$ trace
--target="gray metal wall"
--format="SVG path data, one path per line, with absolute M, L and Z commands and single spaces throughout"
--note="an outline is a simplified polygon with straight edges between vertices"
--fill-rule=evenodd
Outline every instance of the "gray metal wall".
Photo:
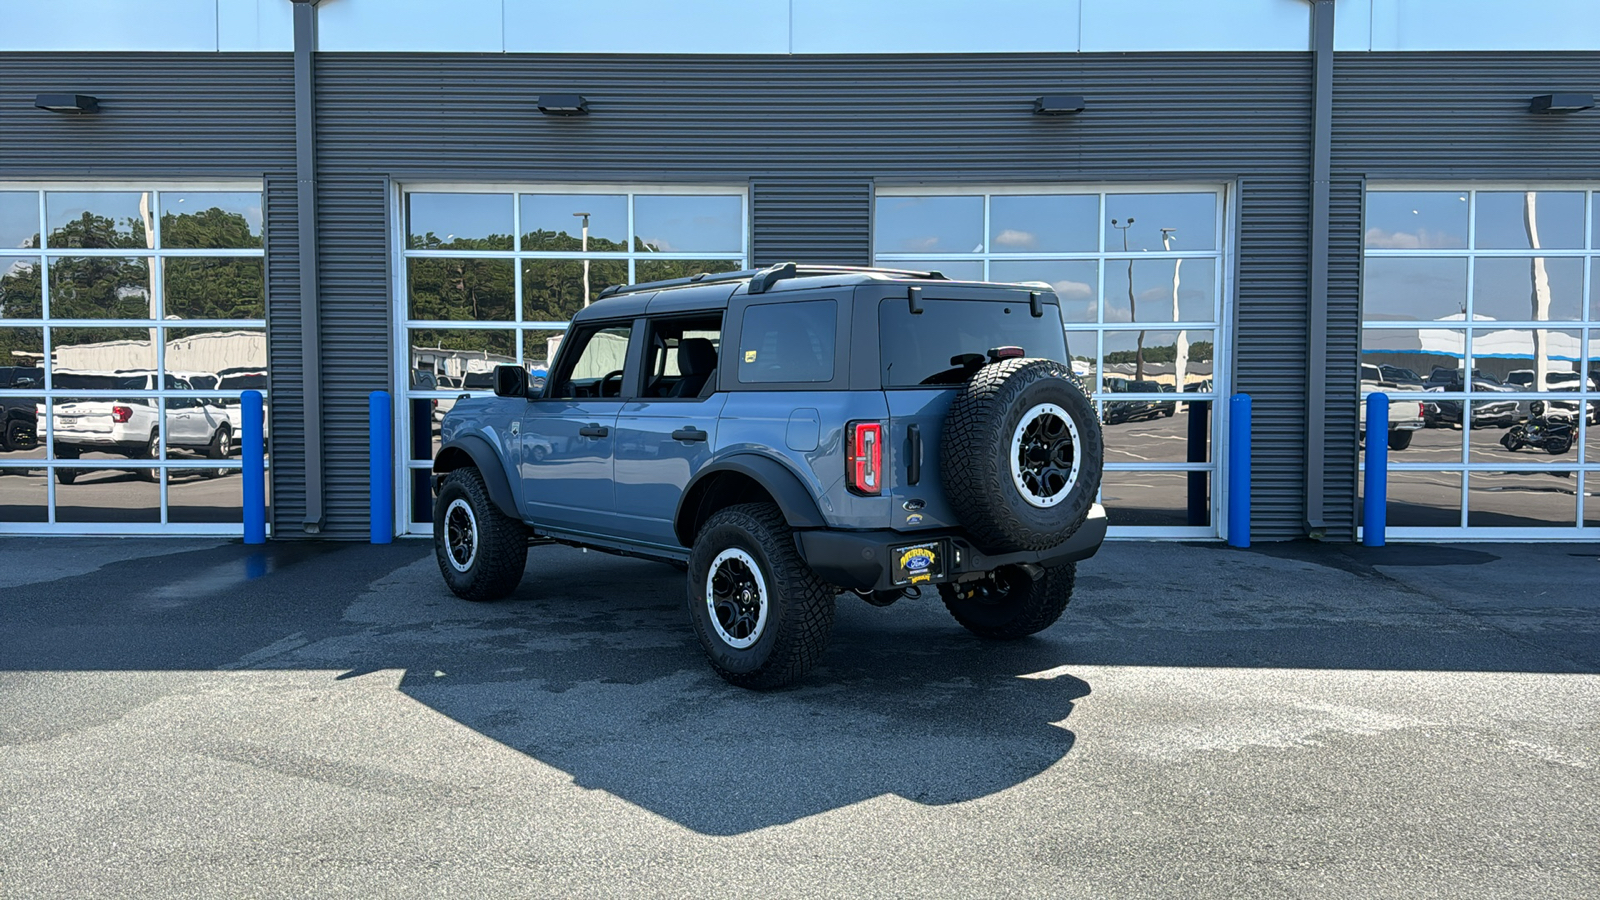
M 385 177 L 405 181 L 651 183 L 682 181 L 753 185 L 754 262 L 800 259 L 864 263 L 869 257 L 871 184 L 1229 182 L 1242 178 L 1236 320 L 1238 363 L 1235 387 L 1255 396 L 1255 535 L 1266 540 L 1303 534 L 1307 194 L 1310 64 L 1308 53 L 937 56 L 735 57 L 320 54 L 317 85 L 324 336 L 329 535 L 354 536 L 364 533 L 365 436 L 341 425 L 360 421 L 367 391 L 389 386 L 389 239 L 382 192 Z M 1081 116 L 1056 118 L 1030 115 L 1033 98 L 1050 90 L 1083 93 L 1090 107 Z M 542 117 L 533 104 L 540 92 L 581 91 L 592 109 L 585 118 Z
M 1333 269 L 1330 280 L 1329 364 L 1328 369 L 1327 514 L 1332 538 L 1352 535 L 1356 502 L 1358 381 L 1362 180 L 1430 181 L 1458 188 L 1476 181 L 1600 181 L 1600 110 L 1564 115 L 1530 115 L 1527 104 L 1533 95 L 1564 91 L 1600 92 L 1600 53 L 1390 53 L 1338 53 L 1335 63 L 1333 147 L 1334 207 L 1331 226 Z M 1333 522 L 1348 523 L 1335 531 Z

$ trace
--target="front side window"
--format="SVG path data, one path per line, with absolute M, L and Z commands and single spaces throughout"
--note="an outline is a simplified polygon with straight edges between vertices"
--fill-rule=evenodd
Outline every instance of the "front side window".
M 817 383 L 833 381 L 836 340 L 837 303 L 831 299 L 751 306 L 745 311 L 738 358 L 738 381 L 748 384 L 773 383 Z
M 615 325 L 588 332 L 582 332 L 576 336 L 579 346 L 576 358 L 564 375 L 554 383 L 550 396 L 558 398 L 620 398 L 631 327 L 626 325 Z

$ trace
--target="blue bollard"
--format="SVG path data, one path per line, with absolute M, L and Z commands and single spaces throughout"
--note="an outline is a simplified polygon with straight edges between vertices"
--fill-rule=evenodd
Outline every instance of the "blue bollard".
M 1386 393 L 1374 392 L 1366 397 L 1366 423 L 1365 428 L 1366 462 L 1363 509 L 1363 544 L 1370 547 L 1385 546 L 1389 399 Z
M 369 395 L 370 473 L 370 543 L 375 544 L 390 544 L 393 539 L 393 419 L 390 394 L 385 391 L 374 391 Z
M 263 394 L 259 391 L 247 390 L 241 393 L 241 427 L 242 497 L 244 528 L 244 544 L 264 544 L 266 539 L 266 498 Z
M 1236 394 L 1230 400 L 1229 451 L 1228 545 L 1247 549 L 1250 545 L 1252 400 L 1249 394 Z

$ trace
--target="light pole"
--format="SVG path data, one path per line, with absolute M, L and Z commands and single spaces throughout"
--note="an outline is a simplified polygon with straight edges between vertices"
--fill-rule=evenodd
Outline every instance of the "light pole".
M 1180 397 L 1185 387 L 1188 350 L 1186 331 L 1179 330 L 1175 344 L 1175 355 L 1174 390 Z M 1173 286 L 1173 322 L 1181 321 L 1179 301 L 1180 274 L 1182 258 L 1175 260 Z M 1175 242 L 1175 228 L 1165 227 L 1160 229 L 1164 251 L 1170 252 L 1172 242 Z M 1174 411 L 1179 412 L 1183 411 L 1183 404 L 1179 402 L 1175 404 Z
M 1143 368 L 1144 361 L 1142 353 L 1145 334 L 1141 329 L 1138 336 L 1136 347 L 1136 360 L 1135 381 L 1144 381 Z M 1133 260 L 1129 256 L 1128 263 L 1128 296 L 1130 307 L 1130 317 L 1131 321 L 1137 321 L 1135 296 L 1132 277 L 1133 273 Z M 1119 224 L 1117 219 L 1113 218 L 1111 224 L 1122 232 L 1123 251 L 1128 252 L 1127 233 L 1128 229 L 1134 224 L 1134 218 L 1130 216 L 1123 224 Z
M 590 306 L 590 261 L 586 257 L 582 261 L 583 269 L 584 307 Z M 582 218 L 581 251 L 586 253 L 590 212 L 575 212 L 571 215 Z

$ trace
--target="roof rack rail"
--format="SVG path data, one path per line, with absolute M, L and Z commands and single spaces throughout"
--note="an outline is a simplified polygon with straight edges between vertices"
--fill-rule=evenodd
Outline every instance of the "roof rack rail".
M 730 272 L 714 273 L 699 273 L 686 277 L 623 285 L 613 285 L 606 288 L 599 295 L 601 299 L 618 295 L 695 284 L 708 284 L 720 282 L 746 279 L 758 274 L 759 270 L 750 269 Z
M 706 284 L 749 279 L 749 294 L 765 293 L 776 281 L 811 275 L 874 274 L 933 280 L 948 280 L 941 272 L 933 270 L 913 270 L 860 266 L 805 264 L 786 262 L 760 269 L 751 269 L 719 273 L 699 273 L 692 276 L 626 285 L 613 285 L 604 289 L 598 296 L 602 299 L 618 295 L 697 284 Z
M 883 274 L 933 280 L 949 280 L 940 272 L 859 266 L 799 264 L 794 262 L 787 262 L 768 267 L 757 272 L 751 279 L 747 290 L 751 295 L 767 292 L 777 281 L 810 275 L 849 274 Z

